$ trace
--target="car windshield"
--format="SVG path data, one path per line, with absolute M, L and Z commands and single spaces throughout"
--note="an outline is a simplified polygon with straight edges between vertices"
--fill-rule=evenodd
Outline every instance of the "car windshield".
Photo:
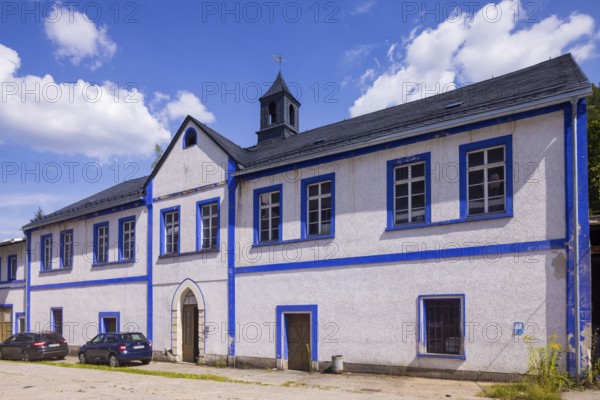
M 128 333 L 122 335 L 123 341 L 128 342 L 148 341 L 147 340 L 146 338 L 143 334 L 139 333 Z
M 102 335 L 98 335 L 91 340 L 92 343 L 99 343 L 103 341 L 104 337 L 104 335 L 100 334 Z

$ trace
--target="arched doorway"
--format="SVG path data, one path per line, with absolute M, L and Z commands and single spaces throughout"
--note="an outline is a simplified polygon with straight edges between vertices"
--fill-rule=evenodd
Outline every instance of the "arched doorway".
M 205 302 L 203 294 L 200 288 L 195 282 L 190 279 L 185 279 L 177 288 L 174 293 L 171 304 L 171 350 L 178 361 L 191 362 L 202 364 L 204 362 L 205 348 L 204 325 L 205 327 Z
M 187 290 L 184 294 L 182 301 L 182 358 L 184 362 L 197 362 L 199 354 L 198 341 L 199 341 L 198 312 L 198 303 L 195 296 L 191 290 Z

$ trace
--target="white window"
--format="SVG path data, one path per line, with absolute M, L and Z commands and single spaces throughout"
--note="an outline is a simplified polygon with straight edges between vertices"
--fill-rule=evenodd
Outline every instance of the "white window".
M 179 211 L 172 211 L 164 214 L 165 238 L 165 254 L 174 254 L 178 253 L 179 235 Z
M 9 276 L 10 280 L 12 280 L 16 279 L 17 271 L 17 257 L 15 256 L 10 256 L 8 260 L 9 260 Z
M 259 211 L 260 215 L 259 228 L 259 241 L 262 242 L 276 241 L 279 239 L 280 219 L 280 191 L 275 191 L 273 192 L 260 194 L 259 199 Z
M 332 210 L 332 181 L 324 181 L 317 183 L 308 185 L 307 188 L 308 192 L 307 199 L 308 204 L 307 208 L 308 212 L 307 220 L 308 230 L 308 236 L 312 236 L 327 235 L 331 234 Z
M 108 226 L 99 226 L 97 229 L 97 256 L 96 263 L 108 263 Z
M 50 270 L 52 267 L 52 238 L 50 235 L 49 237 L 45 237 L 43 241 L 43 269 L 46 270 Z
M 73 234 L 69 232 L 63 234 L 63 248 L 62 252 L 63 256 L 63 261 L 62 268 L 71 268 L 73 265 Z
M 505 145 L 491 148 L 467 153 L 468 174 L 467 178 L 468 216 L 506 212 L 505 168 L 506 169 Z
M 212 203 L 201 206 L 202 234 L 202 238 L 201 249 L 217 249 L 218 247 L 217 239 L 219 226 L 218 225 L 218 203 Z
M 421 222 L 425 222 L 426 193 L 425 170 L 425 162 L 399 166 L 394 169 L 394 224 L 398 225 Z
M 128 221 L 124 221 L 122 225 L 122 256 L 124 260 L 129 260 L 134 257 L 135 235 L 135 220 L 130 220 Z

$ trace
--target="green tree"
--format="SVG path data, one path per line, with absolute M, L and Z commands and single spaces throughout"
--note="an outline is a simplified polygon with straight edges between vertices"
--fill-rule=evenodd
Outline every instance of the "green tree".
M 40 220 L 44 218 L 45 214 L 43 210 L 39 205 L 38 208 L 34 213 L 34 217 L 29 221 L 32 223 Z
M 153 163 L 152 161 L 151 168 L 154 169 L 158 164 L 158 163 L 162 157 L 164 152 L 163 148 L 157 143 L 155 143 L 154 150 L 155 157 Z

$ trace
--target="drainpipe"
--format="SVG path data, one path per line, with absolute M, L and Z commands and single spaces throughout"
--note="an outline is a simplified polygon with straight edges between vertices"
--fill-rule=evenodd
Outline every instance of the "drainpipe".
M 573 198 L 573 242 L 574 270 L 575 274 L 574 281 L 575 286 L 574 290 L 575 304 L 575 335 L 576 357 L 576 380 L 579 384 L 581 373 L 581 354 L 580 311 L 580 293 L 579 254 L 579 233 L 578 196 L 578 174 L 577 129 L 577 104 L 579 97 L 575 96 L 571 98 L 572 114 L 572 166 Z

